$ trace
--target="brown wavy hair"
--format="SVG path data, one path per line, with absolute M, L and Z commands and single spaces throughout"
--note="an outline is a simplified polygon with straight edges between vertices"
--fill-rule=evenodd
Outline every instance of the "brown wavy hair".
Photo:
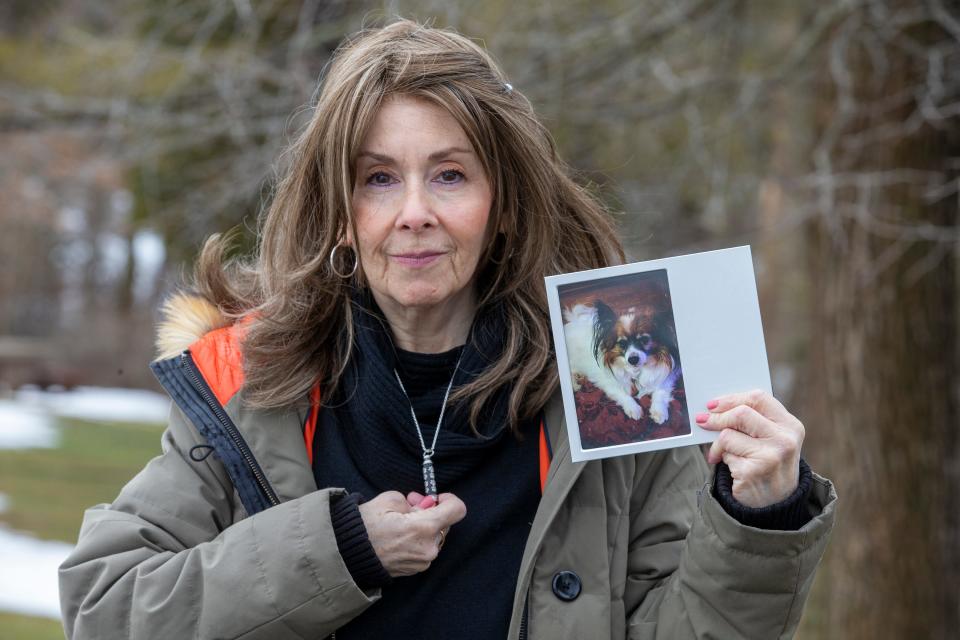
M 350 291 L 364 285 L 362 265 L 349 280 L 332 270 L 329 256 L 348 228 L 355 229 L 351 207 L 356 155 L 385 97 L 397 94 L 426 99 L 446 109 L 466 132 L 494 189 L 490 228 L 498 230 L 478 265 L 478 304 L 499 306 L 507 326 L 503 354 L 483 374 L 454 392 L 452 401 L 469 401 L 473 427 L 485 402 L 501 387 L 510 385 L 509 418 L 511 428 L 538 413 L 558 384 L 543 277 L 548 275 L 605 266 L 623 259 L 623 250 L 607 212 L 600 202 L 572 180 L 567 166 L 560 160 L 551 136 L 537 118 L 530 102 L 511 86 L 488 52 L 457 32 L 401 20 L 380 28 L 364 30 L 346 39 L 334 53 L 310 120 L 285 153 L 286 168 L 280 173 L 271 202 L 261 216 L 257 252 L 252 257 L 228 260 L 229 236 L 214 235 L 204 244 L 195 273 L 195 289 L 229 317 L 248 317 L 243 349 L 245 377 L 243 400 L 252 407 L 284 407 L 301 400 L 318 380 L 322 397 L 331 397 L 351 356 L 354 336 Z M 351 251 L 340 250 L 336 270 L 346 274 L 352 267 Z

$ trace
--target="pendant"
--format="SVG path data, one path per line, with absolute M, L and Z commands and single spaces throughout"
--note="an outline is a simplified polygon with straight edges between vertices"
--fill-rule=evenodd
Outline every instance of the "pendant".
M 425 495 L 432 497 L 436 501 L 438 498 L 434 467 L 431 459 L 425 456 L 423 460 L 423 477 L 424 481 Z

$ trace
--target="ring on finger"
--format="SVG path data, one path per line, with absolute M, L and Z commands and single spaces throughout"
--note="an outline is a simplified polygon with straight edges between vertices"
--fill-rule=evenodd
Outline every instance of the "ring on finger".
M 442 548 L 445 542 L 445 532 L 442 528 L 439 533 L 439 539 L 437 543 L 437 545 L 438 549 Z

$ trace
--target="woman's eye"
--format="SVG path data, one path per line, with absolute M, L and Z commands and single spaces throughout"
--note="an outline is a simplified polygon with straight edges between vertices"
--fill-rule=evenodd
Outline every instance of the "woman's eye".
M 457 170 L 449 169 L 441 172 L 438 177 L 438 181 L 443 184 L 455 184 L 463 179 L 464 177 L 463 173 Z
M 370 175 L 367 179 L 367 184 L 375 186 L 389 186 L 392 182 L 392 177 L 386 173 L 378 171 Z

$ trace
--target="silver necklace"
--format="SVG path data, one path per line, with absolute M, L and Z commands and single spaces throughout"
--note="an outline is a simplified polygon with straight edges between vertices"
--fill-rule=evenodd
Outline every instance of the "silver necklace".
M 431 497 L 437 502 L 438 496 L 434 467 L 432 462 L 447 402 L 463 354 L 462 350 L 446 390 L 430 448 L 426 447 L 421 428 L 412 404 L 396 368 L 394 368 L 395 377 L 409 404 L 411 414 L 421 446 L 423 455 L 422 467 L 425 495 Z

